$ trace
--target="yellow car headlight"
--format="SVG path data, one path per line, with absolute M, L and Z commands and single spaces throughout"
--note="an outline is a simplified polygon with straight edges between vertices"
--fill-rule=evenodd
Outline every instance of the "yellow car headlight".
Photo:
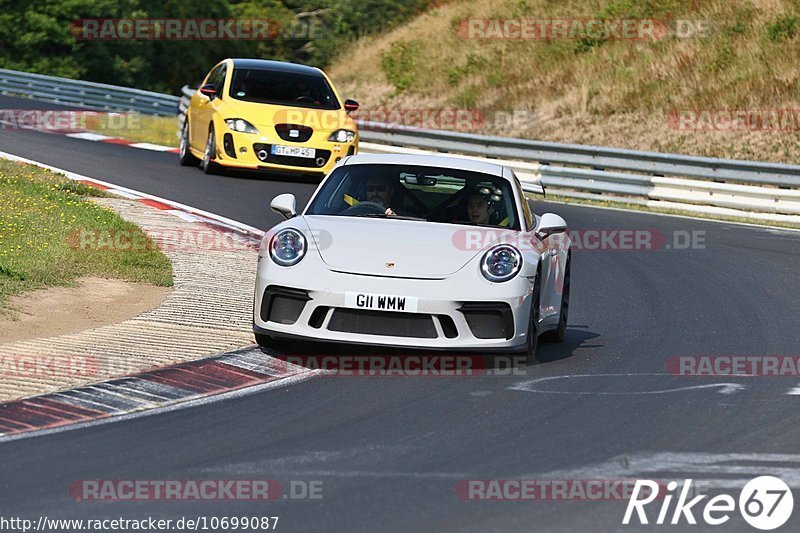
M 329 136 L 328 141 L 335 142 L 343 143 L 348 142 L 352 142 L 355 137 L 355 132 L 351 130 L 344 129 L 340 129 L 335 131 Z
M 244 133 L 259 134 L 258 130 L 252 124 L 247 121 L 243 119 L 237 118 L 233 118 L 227 119 L 225 121 L 229 129 L 237 132 Z

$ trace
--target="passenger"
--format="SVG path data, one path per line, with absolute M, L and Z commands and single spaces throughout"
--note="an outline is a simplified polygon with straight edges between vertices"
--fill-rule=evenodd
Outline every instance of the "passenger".
M 471 222 L 477 224 L 490 224 L 490 211 L 491 207 L 488 200 L 484 196 L 477 192 L 473 192 L 468 197 L 466 205 L 467 209 L 467 219 Z

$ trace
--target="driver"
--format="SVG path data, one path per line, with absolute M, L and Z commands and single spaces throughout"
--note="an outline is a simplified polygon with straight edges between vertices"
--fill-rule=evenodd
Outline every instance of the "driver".
M 387 176 L 372 176 L 367 179 L 366 186 L 366 197 L 367 201 L 373 202 L 385 208 L 385 214 L 390 216 L 396 214 L 390 206 L 391 201 L 396 191 L 394 181 Z
M 319 105 L 319 101 L 316 97 L 313 90 L 304 80 L 300 80 L 297 85 L 296 90 L 298 94 L 294 101 L 301 101 L 305 100 Z

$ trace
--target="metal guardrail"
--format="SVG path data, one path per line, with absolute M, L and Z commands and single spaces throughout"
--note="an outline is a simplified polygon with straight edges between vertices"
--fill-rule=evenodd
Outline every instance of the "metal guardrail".
M 541 192 L 541 185 L 560 196 L 616 201 L 714 214 L 786 221 L 800 223 L 800 166 L 774 163 L 699 157 L 613 148 L 567 144 L 406 127 L 394 125 L 359 121 L 361 151 L 421 153 L 441 152 L 493 160 L 511 167 L 523 182 L 523 187 L 532 192 Z M 63 103 L 113 111 L 131 111 L 168 116 L 178 113 L 179 132 L 182 128 L 185 110 L 194 89 L 184 86 L 180 98 L 146 91 L 0 69 L 0 91 Z
M 586 199 L 607 200 L 711 214 L 775 220 L 800 223 L 800 166 L 783 164 L 688 156 L 487 136 L 455 132 L 419 129 L 366 122 L 359 124 L 359 136 L 371 149 L 381 151 L 434 151 L 463 154 L 499 160 L 513 168 L 522 181 L 542 183 L 550 191 L 562 196 Z M 538 192 L 536 187 L 522 184 L 530 192 Z
M 544 185 L 548 193 L 574 198 L 621 202 L 646 206 L 676 209 L 691 212 L 800 223 L 800 191 L 796 188 L 783 188 L 770 185 L 750 185 L 723 182 L 713 179 L 692 179 L 607 171 L 590 168 L 567 167 L 544 165 L 534 161 L 497 160 L 497 162 L 511 167 L 520 179 L 526 192 L 541 193 L 540 184 Z M 361 151 L 392 153 L 432 153 L 428 150 L 361 141 Z
M 22 72 L 4 69 L 0 69 L 0 91 L 5 94 L 12 94 L 31 97 L 65 105 L 73 105 L 93 109 L 117 112 L 126 112 L 133 111 L 141 113 L 165 116 L 174 116 L 177 110 L 179 97 L 136 89 Z
M 372 142 L 406 147 L 433 148 L 441 151 L 477 155 L 491 158 L 538 162 L 542 164 L 555 164 L 591 167 L 596 170 L 619 170 L 657 176 L 676 176 L 762 185 L 766 184 L 789 187 L 800 187 L 800 166 L 782 164 L 679 155 L 614 148 L 557 143 L 446 131 L 401 127 L 373 122 L 360 122 L 360 139 Z
M 185 113 L 189 104 L 191 98 L 196 91 L 196 89 L 192 88 L 187 85 L 182 87 L 181 91 L 182 95 L 179 100 L 178 107 L 178 136 L 180 137 L 181 133 L 183 129 L 185 118 Z
M 700 157 L 487 136 L 465 133 L 404 127 L 371 122 L 358 121 L 361 151 L 422 153 L 441 152 L 495 160 L 513 168 L 528 192 L 541 193 L 541 186 L 558 195 L 573 198 L 614 201 L 653 207 L 671 208 L 691 212 L 800 223 L 800 166 L 774 163 Z M 179 105 L 179 130 L 183 128 L 184 112 L 195 90 L 184 85 Z

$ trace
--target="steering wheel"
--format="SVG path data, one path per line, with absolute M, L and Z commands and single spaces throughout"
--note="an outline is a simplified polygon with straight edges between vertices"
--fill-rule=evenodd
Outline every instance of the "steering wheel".
M 384 213 L 387 209 L 377 202 L 367 201 L 362 201 L 355 205 L 349 207 L 340 213 L 342 214 L 355 215 L 374 213 Z
M 295 101 L 299 101 L 298 102 L 302 101 L 306 101 L 312 103 L 316 103 L 316 101 L 311 97 L 303 95 L 296 98 Z

